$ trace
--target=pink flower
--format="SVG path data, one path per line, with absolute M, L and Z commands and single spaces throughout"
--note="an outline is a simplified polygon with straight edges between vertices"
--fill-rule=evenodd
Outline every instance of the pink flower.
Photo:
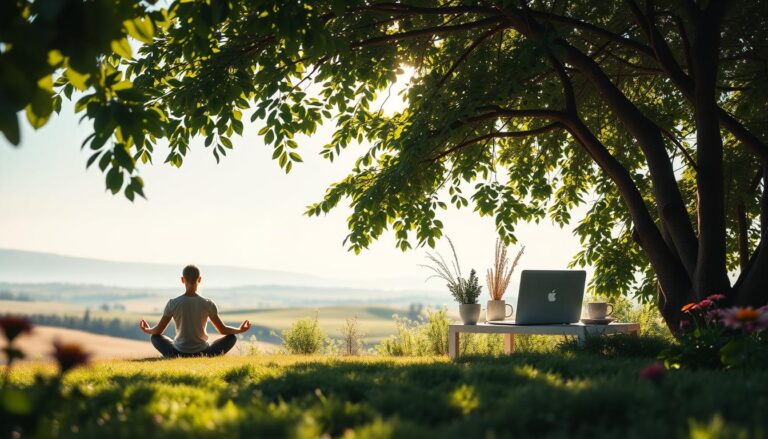
M 664 377 L 666 373 L 666 369 L 661 362 L 655 362 L 648 365 L 640 371 L 640 377 L 645 380 L 656 382 L 660 380 Z
M 743 329 L 749 333 L 756 331 L 761 331 L 768 328 L 768 314 L 762 308 L 757 310 L 751 307 L 733 307 L 721 311 L 723 324 L 727 327 L 733 329 Z
M 722 294 L 711 294 L 713 295 L 709 295 L 706 299 L 713 301 L 725 300 L 726 296 Z
M 705 310 L 710 308 L 714 306 L 714 302 L 708 299 L 704 299 L 694 306 L 696 307 L 694 308 Z

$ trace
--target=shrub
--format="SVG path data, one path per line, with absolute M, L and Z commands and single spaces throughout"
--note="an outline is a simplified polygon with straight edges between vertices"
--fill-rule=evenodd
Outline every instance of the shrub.
M 314 354 L 320 352 L 323 347 L 325 336 L 318 323 L 317 315 L 313 318 L 308 318 L 299 320 L 293 324 L 290 328 L 282 332 L 283 345 L 288 352 L 292 354 Z
M 363 339 L 366 334 L 361 331 L 356 315 L 353 319 L 346 319 L 345 323 L 339 330 L 341 337 L 341 352 L 346 355 L 358 355 L 362 349 L 363 343 Z

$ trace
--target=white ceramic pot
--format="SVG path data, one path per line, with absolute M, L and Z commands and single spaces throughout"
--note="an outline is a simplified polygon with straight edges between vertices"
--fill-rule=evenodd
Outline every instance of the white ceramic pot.
M 480 316 L 481 310 L 481 304 L 459 304 L 459 311 L 462 322 L 466 325 L 473 325 L 477 324 Z
M 487 302 L 486 315 L 486 321 L 500 321 L 512 316 L 513 312 L 513 308 L 511 304 L 506 304 L 504 300 L 490 300 Z

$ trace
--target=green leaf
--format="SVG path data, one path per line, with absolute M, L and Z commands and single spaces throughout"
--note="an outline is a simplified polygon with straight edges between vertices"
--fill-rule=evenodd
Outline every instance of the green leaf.
M 124 27 L 128 35 L 146 44 L 152 43 L 154 35 L 154 26 L 152 20 L 148 17 L 140 17 L 132 20 L 127 20 L 123 22 Z
M 128 41 L 126 38 L 123 38 L 119 40 L 113 40 L 111 43 L 111 47 L 114 52 L 119 55 L 123 58 L 127 59 L 131 59 L 133 55 L 132 54 L 132 50 Z
M 301 157 L 298 153 L 294 152 L 290 152 L 289 154 L 291 159 L 296 162 L 303 162 L 303 161 Z
M 30 103 L 26 108 L 26 115 L 29 122 L 33 128 L 38 129 L 45 125 L 53 111 L 52 95 L 41 90 L 38 90 Z
M 86 74 L 82 74 L 69 67 L 64 71 L 64 75 L 75 88 L 82 91 L 88 88 L 87 82 L 90 75 Z
M 20 141 L 20 132 L 17 117 L 15 111 L 8 111 L 8 107 L 2 106 L 2 101 L 0 98 L 0 129 L 8 140 L 13 145 L 18 145 Z
M 106 177 L 106 186 L 113 194 L 117 194 L 120 190 L 122 186 L 123 182 L 123 175 L 122 171 L 118 168 L 113 166 L 107 174 Z

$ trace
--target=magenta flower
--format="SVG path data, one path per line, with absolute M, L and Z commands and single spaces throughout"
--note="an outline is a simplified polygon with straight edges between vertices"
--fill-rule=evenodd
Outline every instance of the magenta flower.
M 713 295 L 709 295 L 706 299 L 713 301 L 725 300 L 726 296 L 722 294 L 711 294 Z
M 658 382 L 660 380 L 664 377 L 666 373 L 666 369 L 661 362 L 655 362 L 650 364 L 641 370 L 640 375 L 642 379 L 654 382 Z

